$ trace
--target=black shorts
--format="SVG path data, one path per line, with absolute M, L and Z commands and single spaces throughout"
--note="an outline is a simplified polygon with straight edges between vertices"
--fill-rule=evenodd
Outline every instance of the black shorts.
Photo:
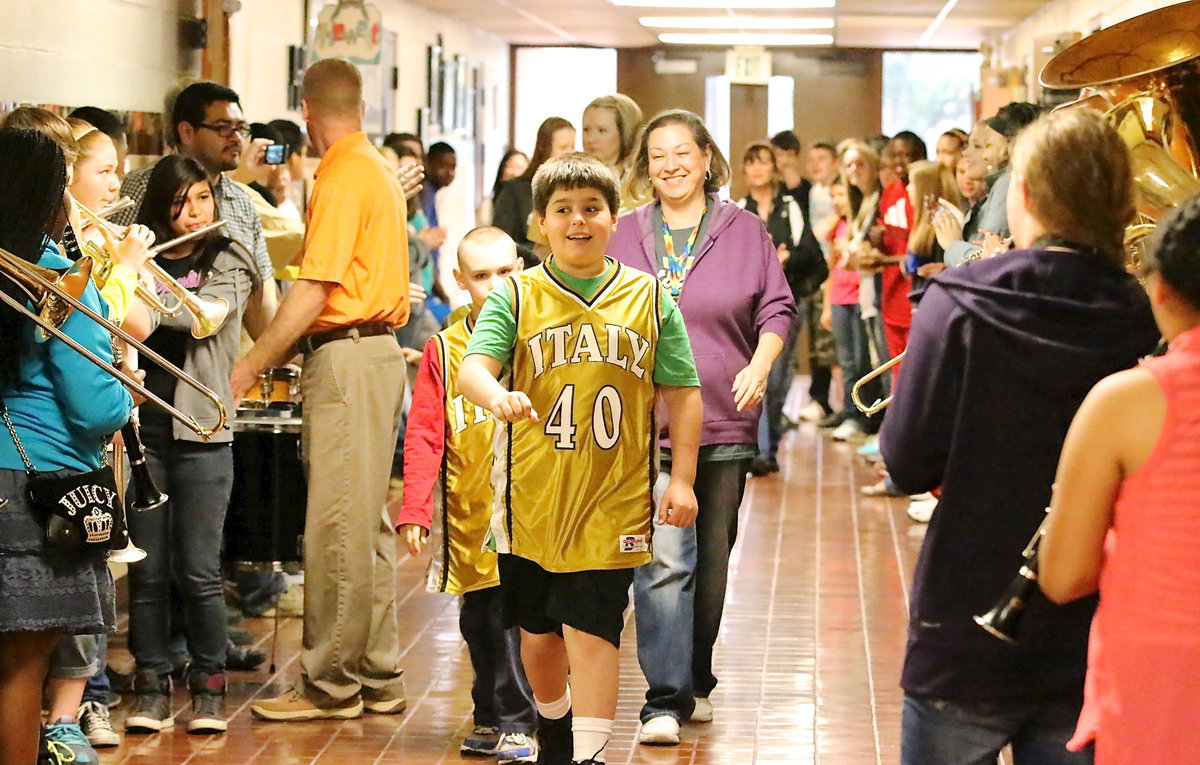
M 634 578 L 634 569 L 594 570 L 559 573 L 547 571 L 532 561 L 510 554 L 500 554 L 499 569 L 505 627 L 517 627 L 534 634 L 560 633 L 563 625 L 600 637 L 619 648 L 624 622 L 623 615 L 628 603 L 628 593 Z

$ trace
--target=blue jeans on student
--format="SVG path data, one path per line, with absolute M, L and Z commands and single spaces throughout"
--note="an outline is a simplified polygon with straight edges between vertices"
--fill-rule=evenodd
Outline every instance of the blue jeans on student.
M 769 371 L 759 425 L 758 443 L 760 453 L 764 459 L 776 458 L 783 431 L 784 406 L 794 378 L 797 353 L 797 340 L 800 330 L 805 325 L 806 307 L 802 300 L 797 313 L 790 326 L 783 348 Z
M 1091 746 L 1082 752 L 1068 752 L 1064 746 L 1073 734 L 1082 703 L 1080 697 L 1068 697 L 1038 701 L 1005 702 L 955 702 L 905 694 L 902 715 L 901 765 L 994 765 L 1002 749 L 1011 743 L 1015 765 L 1089 765 L 1094 761 Z
M 100 634 L 98 638 L 98 643 L 100 663 L 98 669 L 87 681 L 81 702 L 99 702 L 107 707 L 111 688 L 111 683 L 106 672 L 107 644 L 108 640 L 107 634 Z
M 689 528 L 655 525 L 653 538 L 654 560 L 636 570 L 634 585 L 639 663 L 649 686 L 640 716 L 642 721 L 664 714 L 685 722 L 694 711 L 694 697 L 708 697 L 718 683 L 712 668 L 713 649 L 719 632 L 726 591 L 729 555 L 736 540 L 739 508 L 744 491 L 749 459 L 727 460 L 700 464 L 694 487 L 699 509 L 697 524 Z M 655 494 L 659 497 L 671 478 L 665 470 L 660 473 Z
M 853 405 L 851 394 L 854 384 L 871 369 L 867 333 L 857 304 L 831 306 L 833 329 L 839 364 L 842 370 L 843 398 L 843 415 L 853 419 L 869 432 L 869 419 Z M 865 403 L 871 404 L 883 389 L 873 381 L 859 390 Z
M 145 417 L 141 426 L 148 466 L 157 485 L 171 498 L 159 509 L 127 515 L 131 537 L 147 552 L 147 559 L 130 567 L 130 647 L 139 670 L 164 675 L 172 670 L 169 647 L 171 635 L 171 581 L 175 584 L 182 602 L 185 632 L 193 670 L 205 674 L 224 672 L 226 651 L 226 614 L 220 565 L 223 526 L 233 481 L 232 449 L 230 443 L 201 443 L 173 440 L 170 420 Z
M 471 694 L 474 705 L 473 719 L 476 726 L 498 727 L 503 733 L 534 733 L 537 729 L 537 713 L 531 688 L 524 672 L 520 652 L 520 630 L 515 627 L 505 629 L 501 612 L 502 600 L 498 586 L 463 594 L 459 619 L 460 631 L 467 645 L 474 674 Z

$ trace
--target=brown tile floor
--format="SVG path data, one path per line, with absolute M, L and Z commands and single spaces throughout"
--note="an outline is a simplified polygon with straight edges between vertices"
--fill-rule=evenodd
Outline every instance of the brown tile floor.
M 837 765 L 898 762 L 900 694 L 897 684 L 904 642 L 908 585 L 924 528 L 908 521 L 904 501 L 861 497 L 857 488 L 875 477 L 848 445 L 834 443 L 806 424 L 785 438 L 780 475 L 750 481 L 742 513 L 741 537 L 733 559 L 724 630 L 717 652 L 716 722 L 707 725 L 687 724 L 679 748 L 647 748 L 633 743 L 644 682 L 637 667 L 632 622 L 628 625 L 622 651 L 622 696 L 608 762 L 683 765 L 822 762 Z M 225 736 L 197 737 L 186 734 L 186 698 L 178 696 L 180 725 L 164 735 L 127 737 L 121 748 L 103 753 L 104 765 L 283 763 L 433 765 L 472 762 L 458 757 L 457 743 L 470 726 L 470 663 L 457 631 L 455 598 L 422 592 L 422 563 L 407 558 L 397 573 L 404 654 L 410 703 L 405 715 L 338 722 L 267 724 L 250 720 L 250 700 L 278 692 L 297 671 L 300 620 L 284 619 L 278 635 L 278 672 L 235 673 L 230 688 L 231 725 Z M 268 620 L 249 621 L 263 648 L 270 649 Z M 128 654 L 117 648 L 112 661 L 128 667 Z M 128 700 L 114 715 L 118 721 L 127 714 Z

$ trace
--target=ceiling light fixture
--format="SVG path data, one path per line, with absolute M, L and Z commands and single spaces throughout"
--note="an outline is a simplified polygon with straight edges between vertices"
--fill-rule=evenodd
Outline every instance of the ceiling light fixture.
M 791 30 L 814 29 L 834 29 L 834 22 L 833 18 L 753 18 L 722 16 L 718 17 L 694 17 L 657 16 L 640 18 L 639 23 L 643 26 L 653 28 L 731 30 Z
M 811 46 L 832 45 L 834 41 L 833 34 L 779 34 L 677 33 L 663 33 L 658 36 L 662 43 L 673 44 L 723 46 L 753 45 L 762 46 Z
M 700 9 L 735 10 L 754 10 L 758 9 L 775 10 L 790 10 L 826 9 L 835 7 L 835 0 L 609 0 L 613 4 L 619 6 L 654 8 L 663 8 L 696 10 Z
M 959 0 L 946 0 L 946 3 L 935 18 L 918 39 L 918 45 L 925 45 L 933 35 L 956 5 Z

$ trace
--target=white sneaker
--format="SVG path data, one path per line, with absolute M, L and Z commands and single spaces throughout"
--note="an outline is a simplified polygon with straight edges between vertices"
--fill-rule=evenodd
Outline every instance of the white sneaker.
M 930 497 L 929 499 L 913 499 L 907 509 L 907 513 L 911 520 L 920 523 L 928 523 L 938 503 L 938 499 Z
M 858 443 L 862 442 L 866 439 L 866 435 L 857 422 L 852 419 L 847 419 L 832 432 L 831 437 L 836 441 L 853 442 Z
M 82 730 L 92 747 L 114 747 L 119 745 L 122 737 L 113 729 L 107 705 L 93 701 L 82 702 L 77 712 L 76 718 Z
M 798 415 L 801 420 L 809 422 L 818 422 L 822 420 L 829 414 L 819 402 L 812 400 L 805 407 L 801 409 Z
M 536 762 L 538 758 L 538 746 L 536 740 L 530 735 L 515 732 L 502 734 L 497 745 L 496 758 L 498 763 Z
M 689 721 L 707 723 L 713 721 L 713 706 L 710 700 L 706 697 L 695 697 L 694 701 L 695 707 Z
M 678 745 L 680 741 L 679 735 L 680 731 L 680 724 L 675 718 L 668 715 L 659 715 L 651 718 L 641 724 L 638 733 L 638 743 L 650 745 Z

